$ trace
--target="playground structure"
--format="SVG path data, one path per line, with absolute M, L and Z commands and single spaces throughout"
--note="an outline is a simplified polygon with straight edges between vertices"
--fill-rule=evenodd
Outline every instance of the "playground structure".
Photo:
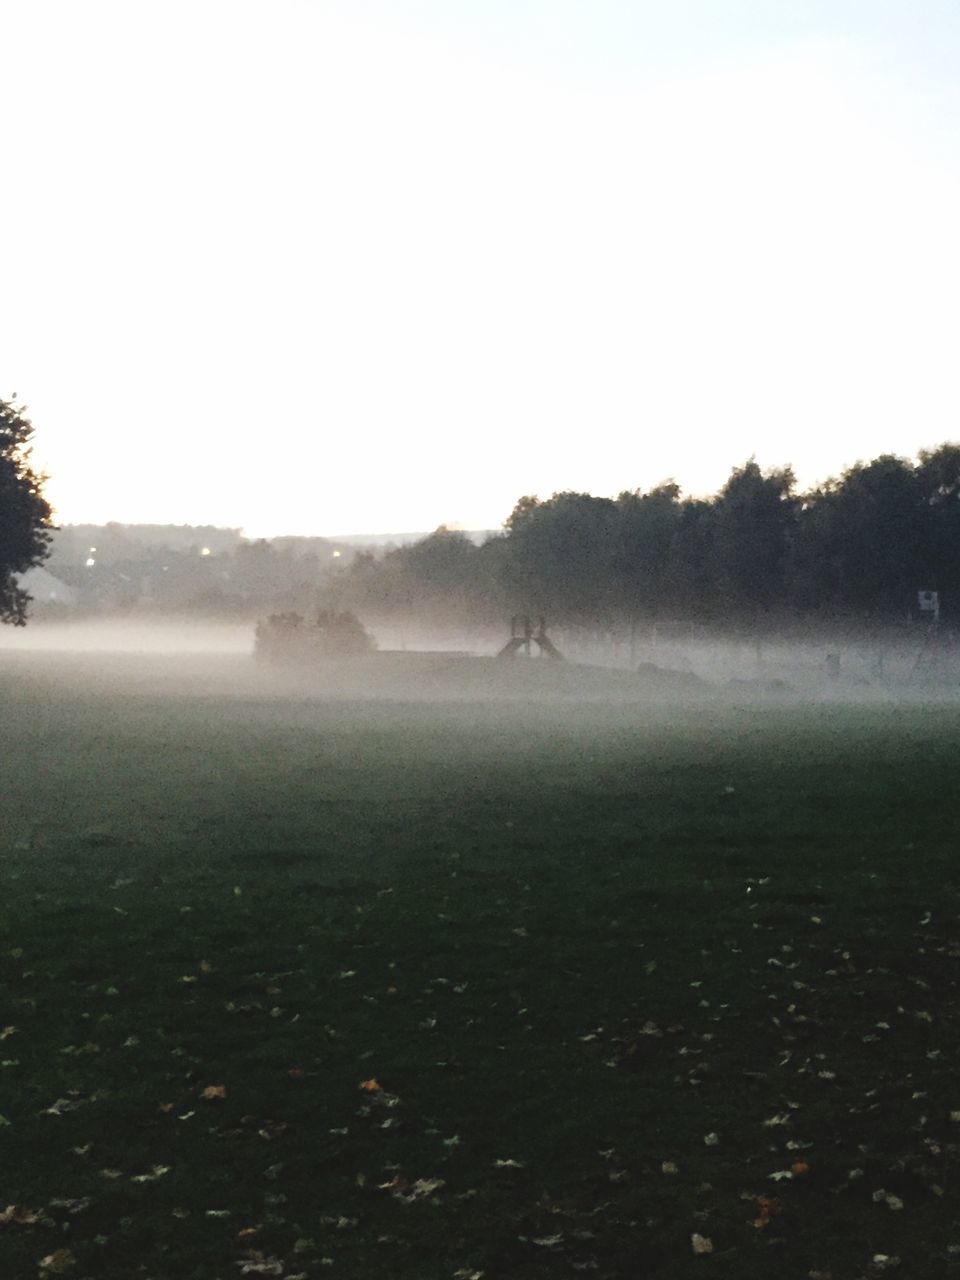
M 496 656 L 502 659 L 514 659 L 522 649 L 526 656 L 530 656 L 533 643 L 538 646 L 540 656 L 547 657 L 555 661 L 563 661 L 563 656 L 546 634 L 545 620 L 541 615 L 538 619 L 536 631 L 529 616 L 514 615 L 511 619 L 511 638 Z

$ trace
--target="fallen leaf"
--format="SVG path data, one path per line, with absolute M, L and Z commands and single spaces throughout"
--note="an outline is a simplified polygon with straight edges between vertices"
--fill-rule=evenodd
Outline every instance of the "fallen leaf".
M 713 1244 L 711 1239 L 694 1232 L 691 1236 L 691 1244 L 694 1254 L 705 1254 L 713 1252 Z
M 360 1082 L 359 1087 L 362 1090 L 372 1093 L 380 1092 L 383 1088 L 375 1078 L 371 1078 Z
M 42 1114 L 46 1114 L 58 1116 L 70 1111 L 76 1110 L 83 1105 L 81 1101 L 69 1098 L 58 1098 L 50 1107 L 46 1108 Z
M 378 1184 L 378 1189 L 394 1192 L 405 1188 L 408 1184 L 407 1180 L 400 1175 L 396 1175 L 395 1177 L 384 1183 Z
M 55 1198 L 49 1202 L 51 1207 L 65 1208 L 70 1214 L 76 1214 L 85 1211 L 93 1202 L 92 1197 L 84 1197 L 71 1199 Z
M 212 1085 L 204 1088 L 199 1096 L 206 1100 L 225 1099 L 226 1095 L 226 1087 L 223 1085 Z
M 886 1203 L 891 1210 L 902 1210 L 905 1204 L 901 1198 L 881 1188 L 872 1193 L 872 1199 L 874 1203 Z
M 32 1225 L 40 1219 L 40 1213 L 18 1205 L 10 1205 L 0 1213 L 0 1227 L 16 1223 L 24 1225 Z
M 171 1167 L 157 1164 L 153 1166 L 150 1172 L 146 1174 L 136 1175 L 131 1178 L 133 1182 L 142 1184 L 153 1182 L 158 1180 L 169 1172 Z
M 429 1195 L 441 1188 L 445 1184 L 443 1179 L 432 1178 L 430 1179 L 419 1179 L 414 1182 L 411 1189 L 411 1193 L 416 1196 L 421 1197 Z
M 39 1265 L 41 1270 L 56 1274 L 63 1274 L 70 1268 L 76 1265 L 76 1258 L 70 1250 L 65 1248 L 57 1250 L 41 1259 Z
M 775 1198 L 764 1196 L 757 1196 L 756 1201 L 758 1208 L 758 1216 L 753 1222 L 753 1226 L 758 1229 L 762 1229 L 768 1225 L 771 1217 L 779 1208 L 779 1202 Z
M 252 1260 L 238 1263 L 242 1275 L 251 1275 L 282 1276 L 284 1271 L 283 1263 L 273 1258 L 264 1258 L 262 1255 Z

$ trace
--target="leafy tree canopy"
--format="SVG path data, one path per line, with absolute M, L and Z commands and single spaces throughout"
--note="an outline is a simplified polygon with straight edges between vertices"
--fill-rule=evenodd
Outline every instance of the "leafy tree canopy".
M 41 563 L 48 553 L 52 511 L 41 491 L 46 477 L 34 471 L 30 464 L 31 443 L 33 427 L 23 410 L 15 401 L 0 401 L 0 623 L 25 624 L 29 594 L 18 585 L 16 576 Z

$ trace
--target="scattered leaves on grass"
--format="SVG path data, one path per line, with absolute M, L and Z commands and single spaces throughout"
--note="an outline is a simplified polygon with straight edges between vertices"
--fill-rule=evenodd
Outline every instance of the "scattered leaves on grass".
M 354 948 L 351 916 L 349 940 L 339 945 L 336 919 L 309 926 L 306 947 L 296 949 L 309 958 L 289 973 L 273 974 L 284 963 L 266 952 L 255 963 L 262 971 L 233 983 L 195 979 L 213 968 L 197 955 L 213 954 L 214 941 L 198 931 L 199 914 L 182 926 L 197 929 L 165 962 L 162 999 L 179 1007 L 138 1019 L 139 1034 L 125 1038 L 127 981 L 123 999 L 112 1002 L 113 1015 L 102 1014 L 105 979 L 124 971 L 120 966 L 83 975 L 70 989 L 70 1001 L 88 1005 L 86 1030 L 81 1022 L 58 1023 L 57 1040 L 49 1034 L 43 1047 L 56 1066 L 31 1108 L 58 1091 L 66 1094 L 47 1111 L 65 1118 L 52 1127 L 47 1120 L 10 1110 L 18 1126 L 1 1137 L 16 1142 L 31 1124 L 46 1130 L 51 1141 L 64 1134 L 63 1153 L 89 1154 L 92 1145 L 68 1148 L 67 1142 L 82 1142 L 95 1125 L 98 1159 L 85 1167 L 64 1163 L 76 1173 L 95 1177 L 101 1160 L 122 1159 L 125 1170 L 102 1169 L 101 1177 L 123 1179 L 117 1187 L 104 1186 L 98 1214 L 67 1222 L 67 1214 L 79 1211 L 84 1201 L 48 1200 L 52 1189 L 30 1198 L 64 1211 L 54 1215 L 60 1226 L 70 1226 L 70 1240 L 85 1259 L 86 1239 L 80 1231 L 100 1229 L 100 1210 L 112 1231 L 106 1203 L 134 1198 L 176 1234 L 168 1201 L 152 1192 L 134 1193 L 129 1182 L 156 1182 L 167 1166 L 153 1165 L 151 1172 L 130 1175 L 130 1168 L 149 1170 L 146 1160 L 170 1159 L 184 1175 L 179 1146 L 189 1133 L 199 1169 L 202 1158 L 241 1168 L 251 1158 L 257 1164 L 248 1170 L 265 1196 L 264 1226 L 236 1227 L 236 1221 L 257 1223 L 258 1210 L 239 1200 L 232 1209 L 232 1220 L 206 1224 L 203 1216 L 222 1219 L 231 1209 L 204 1210 L 202 1197 L 186 1201 L 193 1204 L 194 1229 L 222 1245 L 233 1237 L 234 1259 L 243 1253 L 243 1262 L 222 1262 L 223 1280 L 230 1274 L 282 1276 L 290 1280 L 279 1240 L 285 1221 L 292 1231 L 304 1211 L 297 1172 L 303 1166 L 298 1142 L 319 1142 L 329 1149 L 336 1187 L 355 1197 L 377 1182 L 395 1198 L 410 1205 L 418 1199 L 424 1207 L 401 1211 L 379 1197 L 377 1212 L 410 1222 L 390 1236 L 363 1220 L 356 1234 L 357 1249 L 373 1245 L 407 1249 L 427 1218 L 432 1218 L 431 1201 L 441 1206 L 437 1231 L 459 1230 L 459 1202 L 481 1197 L 463 1219 L 463 1231 L 450 1241 L 444 1273 L 459 1280 L 479 1280 L 488 1265 L 481 1228 L 471 1235 L 489 1203 L 483 1198 L 507 1196 L 527 1231 L 527 1268 L 549 1268 L 551 1250 L 570 1250 L 564 1265 L 576 1270 L 603 1270 L 614 1265 L 607 1247 L 614 1250 L 627 1222 L 651 1233 L 656 1245 L 683 1252 L 684 1231 L 676 1239 L 675 1222 L 718 1233 L 718 1242 L 729 1230 L 743 1275 L 761 1271 L 771 1243 L 793 1248 L 793 1236 L 820 1206 L 820 1190 L 840 1210 L 823 1230 L 835 1236 L 818 1256 L 833 1258 L 834 1273 L 876 1275 L 899 1264 L 895 1250 L 905 1255 L 914 1216 L 937 1209 L 934 1197 L 949 1196 L 949 1170 L 955 1158 L 960 1096 L 949 1081 L 955 1047 L 955 1003 L 942 981 L 950 961 L 960 958 L 955 938 L 925 933 L 922 938 L 930 956 L 917 962 L 923 980 L 900 970 L 901 950 L 890 949 L 888 954 L 877 936 L 879 913 L 862 921 L 867 944 L 860 939 L 860 918 L 843 911 L 837 919 L 858 921 L 846 943 L 837 933 L 845 925 L 832 921 L 815 931 L 822 919 L 792 910 L 783 921 L 762 914 L 784 900 L 766 879 L 751 882 L 749 900 L 716 904 L 743 917 L 721 914 L 714 940 L 702 930 L 685 940 L 678 930 L 674 945 L 663 949 L 665 980 L 643 984 L 643 1002 L 623 1001 L 595 979 L 584 958 L 569 959 L 572 995 L 591 996 L 580 1004 L 557 1002 L 545 968 L 541 977 L 536 950 L 530 957 L 532 968 L 497 979 L 495 986 L 483 969 L 471 973 L 471 997 L 459 998 L 468 984 L 439 979 L 422 988 L 428 970 L 404 968 L 403 996 L 390 1002 L 389 1016 L 379 1022 L 361 1003 L 357 983 L 337 982 L 337 974 L 357 976 L 343 966 L 360 963 L 362 974 L 373 966 L 369 935 L 360 930 Z M 460 1072 L 462 1084 L 485 1059 L 474 1056 L 477 1048 L 505 1050 L 501 1063 L 516 1061 L 518 1040 L 512 1029 L 515 1014 L 535 1024 L 522 1029 L 550 1032 L 508 1082 L 525 1096 L 547 1083 L 559 1090 L 579 1087 L 553 1054 L 558 1045 L 575 1046 L 585 1083 L 595 1087 L 597 1097 L 606 1088 L 619 1091 L 625 1084 L 601 1071 L 603 1061 L 635 1073 L 642 1098 L 655 1080 L 668 1108 L 672 1089 L 685 1117 L 670 1139 L 676 1159 L 659 1162 L 663 1179 L 651 1186 L 650 1177 L 657 1177 L 651 1155 L 632 1148 L 630 1157 L 599 1153 L 613 1164 L 602 1166 L 585 1159 L 579 1186 L 561 1203 L 541 1194 L 539 1174 L 550 1175 L 550 1162 L 529 1142 L 530 1129 L 517 1134 L 517 1146 L 537 1171 L 536 1184 L 528 1187 L 528 1176 L 511 1178 L 507 1171 L 526 1167 L 519 1159 L 492 1159 L 480 1143 L 479 1170 L 474 1171 L 479 1189 L 437 1195 L 443 1185 L 439 1177 L 412 1180 L 398 1172 L 403 1167 L 416 1169 L 420 1153 L 433 1150 L 421 1168 L 442 1162 L 444 1168 L 458 1170 L 481 1136 L 473 1118 L 462 1113 L 472 1078 L 459 1089 L 449 1073 Z M 242 1052 L 246 1040 L 255 1045 L 255 1065 L 263 1070 L 265 1099 L 259 1109 L 283 1120 L 264 1120 L 261 1116 L 220 1124 L 226 1108 L 198 1108 L 198 1123 L 185 1132 L 172 1120 L 179 1104 L 156 1099 L 177 1098 L 185 1086 L 189 1095 L 211 1101 L 226 1098 L 226 1085 L 202 1086 L 204 1076 L 215 1075 L 226 1054 L 205 1041 L 205 1019 L 228 1020 Z M 443 1048 L 411 1051 L 411 1068 L 401 1082 L 403 1103 L 372 1078 L 358 1083 L 364 1098 L 354 1099 L 358 1116 L 349 1129 L 341 1123 L 351 1115 L 339 1108 L 336 1083 L 351 1060 L 366 1069 L 391 1063 L 391 1048 L 413 1030 L 413 1039 L 432 1041 L 442 1027 Z M 306 990 L 324 992 L 326 1016 L 339 1024 L 335 1033 L 332 1027 L 293 1033 L 267 1049 L 263 1026 L 278 1012 L 261 996 L 290 991 L 290 1004 L 304 998 Z M 38 998 L 13 1003 L 24 1033 L 17 1038 L 22 1043 L 25 1074 L 35 1068 L 27 1050 L 39 1049 L 37 1021 L 43 966 L 38 960 L 37 976 L 22 974 Z M 652 975 L 658 963 L 644 958 L 661 940 L 633 930 L 630 943 L 610 942 L 614 962 L 621 950 L 632 974 Z M 12 1237 L 39 1221 L 53 1231 L 53 1217 L 40 1217 L 48 1212 L 17 1205 L 0 1212 L 7 1247 L 17 1243 Z M 113 1105 L 147 1145 L 137 1145 L 126 1159 L 112 1144 L 107 1114 Z M 86 1095 L 94 1074 L 114 1090 L 115 1103 L 87 1108 L 77 1117 L 65 1114 L 96 1098 Z M 290 1125 L 279 1153 L 288 1163 L 261 1168 L 262 1142 L 276 1141 Z M 582 1155 L 600 1141 L 609 1141 L 613 1123 L 584 1126 Z M 907 982 L 929 991 L 922 1002 L 937 1014 L 913 1010 Z M 247 943 L 224 940 L 224 964 L 231 969 Z M 309 1076 L 323 1100 L 324 1110 L 313 1111 L 312 1090 L 287 1085 Z M 349 1252 L 353 1242 L 345 1240 L 335 1262 L 349 1274 L 357 1261 Z M 710 1235 L 688 1234 L 694 1253 L 714 1253 Z M 542 933 L 540 916 L 525 915 L 520 935 Z M 880 1040 L 897 1044 L 888 1058 L 861 1047 Z M 659 908 L 664 936 L 675 929 L 666 898 Z M 843 1243 L 843 1234 L 892 1251 L 870 1255 L 868 1248 Z M 737 1121 L 730 1121 L 726 1102 L 744 1089 Z M 428 1086 L 434 1064 L 448 1073 L 437 1091 Z M 443 902 L 442 920 L 456 920 L 461 904 Z M 891 1180 L 908 1203 L 882 1189 L 878 1194 L 871 1189 Z M 755 1194 L 766 1177 L 782 1183 L 766 1196 Z M 498 920 L 514 918 L 512 899 L 502 902 Z M 581 1242 L 593 1236 L 596 1259 L 581 1250 Z M 748 1177 L 739 1210 L 729 1202 Z M 144 990 L 138 978 L 128 983 L 138 1003 Z M 712 884 L 714 894 L 726 893 L 719 869 Z M 849 1038 L 837 1038 L 831 1031 L 838 1025 L 851 1028 Z M 191 1026 L 181 1029 L 176 1023 L 180 1004 Z M 724 1133 L 705 1133 L 704 1124 L 723 1123 Z M 937 1237 L 936 1247 L 943 1254 L 948 1224 Z M 455 1151 L 459 1139 L 442 1137 L 461 1128 L 462 1150 Z M 251 1003 L 222 1003 L 230 992 Z M 866 1223 L 884 1232 L 882 1239 L 866 1233 Z M 309 1256 L 314 1270 L 333 1263 Z M 927 929 L 930 914 L 918 922 L 919 910 L 909 918 Z M 185 986 L 176 985 L 178 974 L 191 970 Z M 387 1109 L 399 1104 L 403 1125 Z M 98 1058 L 87 1033 L 103 1045 Z M 750 929 L 764 929 L 753 948 Z M 60 1039 L 75 1038 L 67 1051 L 60 1050 Z M 544 897 L 547 913 L 553 910 L 552 892 Z M 382 992 L 382 980 L 371 978 L 372 989 Z M 729 952 L 729 966 L 713 963 Z M 683 1005 L 669 1007 L 678 990 Z M 684 1269 L 682 1256 L 671 1261 L 675 1268 Z M 326 934 L 333 935 L 336 947 L 327 947 Z M 658 925 L 651 906 L 647 923 Z M 188 1217 L 187 1209 L 172 1211 L 176 1217 Z M 84 1086 L 84 1092 L 72 1092 L 67 1085 Z M 739 1034 L 749 1024 L 757 1034 Z M 391 1270 L 386 1250 L 382 1270 Z M 316 1189 L 317 1196 L 329 1194 L 329 1187 Z M 800 1274 L 813 1276 L 799 1261 Z M 351 1139 L 334 1142 L 324 1134 Z M 624 907 L 622 924 L 631 924 Z M 234 908 L 239 920 L 245 905 Z

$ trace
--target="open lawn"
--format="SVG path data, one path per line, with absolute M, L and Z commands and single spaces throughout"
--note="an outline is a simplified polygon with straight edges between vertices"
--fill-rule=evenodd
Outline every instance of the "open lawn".
M 7 1280 L 62 1274 L 81 1280 L 220 1280 L 244 1276 L 518 1280 L 584 1274 L 596 1277 L 938 1277 L 960 1274 L 960 926 L 957 794 L 960 706 L 747 705 L 704 695 L 701 704 L 642 703 L 618 687 L 614 703 L 528 696 L 456 702 L 301 695 L 255 673 L 246 657 L 140 660 L 8 653 L 0 661 L 0 1276 Z

